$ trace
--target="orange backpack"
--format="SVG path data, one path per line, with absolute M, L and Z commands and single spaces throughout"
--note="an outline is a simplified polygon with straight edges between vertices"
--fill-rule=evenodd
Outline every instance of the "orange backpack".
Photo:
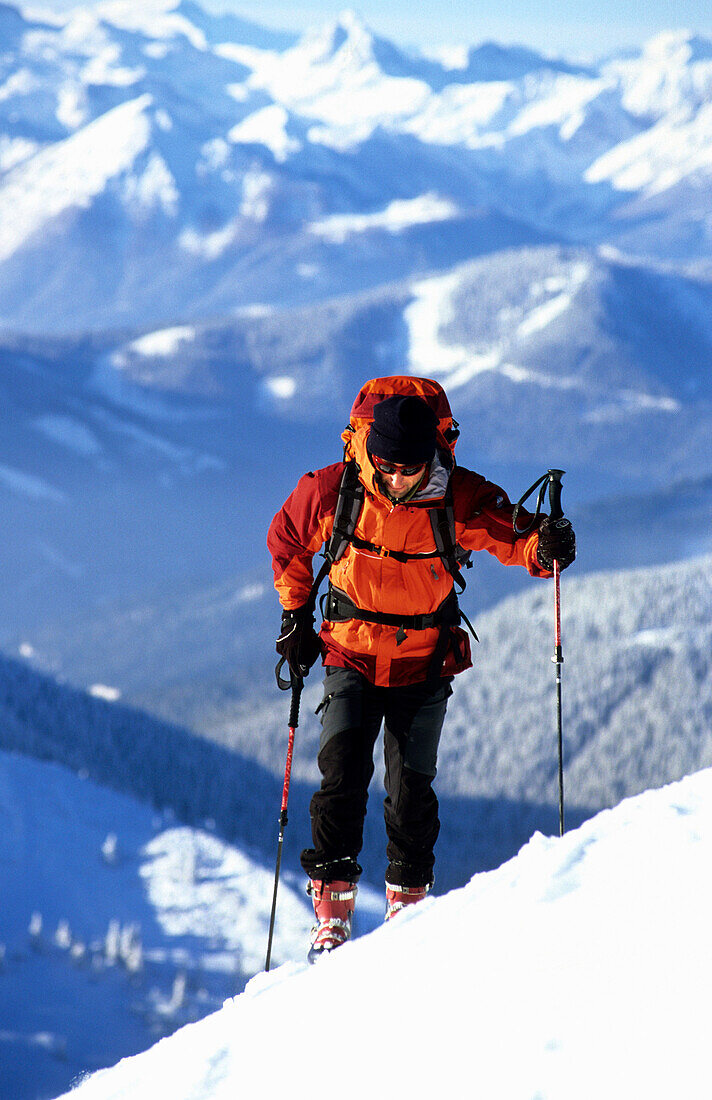
M 358 467 L 351 452 L 351 437 L 361 426 L 372 423 L 374 406 L 381 400 L 394 395 L 413 395 L 423 398 L 434 409 L 439 421 L 437 432 L 443 447 L 448 447 L 452 454 L 459 434 L 458 424 L 453 417 L 447 397 L 439 383 L 429 379 L 407 376 L 392 376 L 371 380 L 363 385 L 352 407 L 350 421 L 343 433 L 345 470 L 340 485 L 332 532 L 323 554 L 325 561 L 312 586 L 308 602 L 314 609 L 320 584 L 332 566 L 340 559 L 349 543 L 354 542 L 356 525 L 363 505 L 364 487 L 358 476 Z M 439 505 L 428 509 L 436 547 L 432 557 L 439 557 L 461 591 L 466 587 L 461 572 L 462 566 L 471 567 L 470 552 L 465 550 L 456 542 L 454 512 L 451 487 L 449 481 L 445 498 Z M 425 555 L 391 552 L 391 556 L 403 560 Z
M 394 395 L 403 396 L 416 396 L 424 399 L 433 410 L 438 418 L 438 434 L 441 445 L 449 448 L 453 454 L 455 443 L 460 434 L 457 422 L 453 417 L 447 396 L 441 385 L 434 380 L 412 376 L 389 376 L 370 380 L 362 386 L 352 406 L 349 423 L 342 436 L 345 446 L 345 461 L 353 457 L 350 452 L 350 440 L 353 433 L 363 426 L 372 423 L 374 406 L 383 400 Z

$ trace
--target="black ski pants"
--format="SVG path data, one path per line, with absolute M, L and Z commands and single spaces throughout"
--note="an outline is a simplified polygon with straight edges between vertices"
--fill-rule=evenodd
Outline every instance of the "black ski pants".
M 383 723 L 386 797 L 384 803 L 388 866 L 385 879 L 392 884 L 410 886 L 429 885 L 433 880 L 434 846 L 439 832 L 438 801 L 431 784 L 436 774 L 437 751 L 448 699 L 452 691 L 449 677 L 434 684 L 421 683 L 398 687 L 376 687 L 356 670 L 329 666 L 326 670 L 323 701 L 319 709 L 322 725 L 318 762 L 322 778 L 320 790 L 315 793 L 310 804 L 313 846 L 302 853 L 302 866 L 311 877 L 334 879 L 357 877 L 369 787 L 374 771 L 374 747 Z

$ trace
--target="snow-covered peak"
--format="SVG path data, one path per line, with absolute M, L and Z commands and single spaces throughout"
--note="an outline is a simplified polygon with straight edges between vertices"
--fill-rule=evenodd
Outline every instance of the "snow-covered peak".
M 310 60 L 311 64 L 321 64 L 329 62 L 339 55 L 342 63 L 365 62 L 373 60 L 374 36 L 362 19 L 353 11 L 346 9 L 335 20 L 326 25 L 308 30 L 295 48 Z
M 684 31 L 659 36 L 638 53 L 590 71 L 524 49 L 485 42 L 449 61 L 412 55 L 376 34 L 351 10 L 289 45 L 234 16 L 207 14 L 195 0 L 105 0 L 76 9 L 56 26 L 29 25 L 14 7 L 0 5 L 0 30 L 5 52 L 0 73 L 0 169 L 6 202 L 14 195 L 9 174 L 27 166 L 35 182 L 40 178 L 30 163 L 69 137 L 120 107 L 150 94 L 154 107 L 144 155 L 120 169 L 127 186 L 111 187 L 118 233 L 133 234 L 148 211 L 162 223 L 130 284 L 143 286 L 136 305 L 115 292 L 122 310 L 141 312 L 156 281 L 156 304 L 140 322 L 166 323 L 154 243 L 186 269 L 174 280 L 181 303 L 179 320 L 193 315 L 201 286 L 220 287 L 220 308 L 233 308 L 236 289 L 246 283 L 205 265 L 243 263 L 255 247 L 264 262 L 277 234 L 293 234 L 294 268 L 285 278 L 300 299 L 348 285 L 322 265 L 337 260 L 331 248 L 315 256 L 318 238 L 309 227 L 334 215 L 358 221 L 432 194 L 457 211 L 478 203 L 529 223 L 537 240 L 541 232 L 573 240 L 618 238 L 620 225 L 610 214 L 633 193 L 647 199 L 683 185 L 704 205 L 712 122 L 712 46 Z M 76 247 L 76 231 L 105 232 L 104 187 L 67 204 L 68 188 L 55 175 L 43 183 L 49 222 Z M 681 190 L 670 199 L 668 239 L 679 253 L 706 259 L 710 249 Z M 0 321 L 25 324 L 48 311 L 30 308 L 19 265 L 13 291 L 0 279 Z M 14 214 L 0 219 L 10 229 L 3 255 L 16 257 L 43 243 L 35 234 L 18 234 Z M 279 182 L 270 185 L 273 218 L 265 218 L 265 188 L 254 204 L 247 201 L 252 182 L 278 167 Z M 462 259 L 466 241 L 443 237 L 437 267 Z M 639 220 L 634 231 L 647 239 L 637 254 L 660 254 L 659 236 Z M 397 277 L 388 254 L 367 281 Z M 74 278 L 69 295 L 72 326 L 78 322 Z M 420 269 L 433 260 L 413 250 L 410 261 Z M 279 275 L 269 296 L 285 301 Z M 92 270 L 98 254 L 93 247 L 81 269 Z M 678 232 L 677 218 L 691 224 L 690 234 Z M 410 231 L 398 239 L 410 250 Z M 78 206 L 87 216 L 62 213 Z
M 666 115 L 675 114 L 688 117 L 706 103 L 712 102 L 712 41 L 695 35 L 687 31 L 670 31 L 656 36 L 648 41 L 638 56 L 612 62 L 605 70 L 606 74 L 620 80 L 623 92 L 623 104 L 632 114 L 645 118 L 659 119 Z
M 679 66 L 692 63 L 712 61 L 712 40 L 703 37 L 686 30 L 678 30 L 664 32 L 652 38 L 644 45 L 642 57 L 655 63 L 675 64 Z
M 403 57 L 390 43 L 375 37 L 359 17 L 347 10 L 336 21 L 306 33 L 296 46 L 282 54 L 267 56 L 257 63 L 256 70 L 250 81 L 252 87 L 262 89 L 288 109 L 325 123 L 325 129 L 314 128 L 311 137 L 321 143 L 344 149 L 367 138 L 377 125 L 408 117 L 424 106 L 431 92 L 427 84 L 402 61 Z
M 149 110 L 152 105 L 151 97 L 145 94 L 119 105 L 65 140 L 48 147 L 7 175 L 0 186 L 0 204 L 13 211 L 13 217 L 4 224 L 0 236 L 0 260 L 6 260 L 27 241 L 40 232 L 44 224 L 68 210 L 86 208 L 106 187 L 108 182 L 130 169 L 149 144 L 151 132 Z M 131 201 L 141 202 L 142 195 L 131 195 Z M 152 172 L 157 171 L 155 158 L 152 162 Z
M 653 196 L 670 189 L 687 179 L 695 188 L 705 189 L 712 169 L 712 42 L 686 31 L 671 31 L 658 35 L 647 42 L 638 55 L 612 61 L 602 69 L 604 76 L 616 89 L 622 108 L 640 124 L 640 131 L 610 146 L 591 163 L 585 174 L 588 183 L 610 181 L 617 190 Z

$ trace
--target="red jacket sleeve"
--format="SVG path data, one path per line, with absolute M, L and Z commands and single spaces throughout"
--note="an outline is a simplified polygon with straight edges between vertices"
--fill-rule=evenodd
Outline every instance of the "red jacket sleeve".
M 533 576 L 551 576 L 552 574 L 539 566 L 536 557 L 538 542 L 538 522 L 529 535 L 523 537 L 514 535 L 513 524 L 513 506 L 504 490 L 497 485 L 462 467 L 456 467 L 453 476 L 453 496 L 455 508 L 456 529 L 458 540 L 464 548 L 475 551 L 486 550 L 506 565 L 521 565 Z M 525 528 L 533 518 L 531 514 L 521 509 L 517 520 L 519 528 Z
M 338 463 L 304 475 L 279 512 L 275 515 L 268 532 L 267 545 L 272 557 L 275 584 L 282 606 L 289 610 L 302 606 L 307 600 L 313 580 L 312 559 L 330 536 L 344 464 Z

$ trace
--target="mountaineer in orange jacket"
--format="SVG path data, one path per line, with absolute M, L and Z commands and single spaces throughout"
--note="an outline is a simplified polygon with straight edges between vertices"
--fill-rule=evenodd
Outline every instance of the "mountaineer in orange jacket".
M 355 900 L 368 788 L 373 772 L 373 750 L 382 722 L 386 763 L 387 917 L 425 896 L 433 882 L 434 848 L 439 829 L 437 798 L 433 790 L 438 744 L 454 675 L 471 666 L 469 639 L 461 626 L 454 585 L 459 571 L 436 544 L 433 510 L 450 507 L 451 538 L 460 552 L 486 550 L 506 565 L 523 565 L 532 576 L 551 576 L 555 559 L 563 569 L 575 559 L 575 536 L 568 521 L 549 526 L 547 516 L 523 539 L 513 533 L 513 508 L 502 488 L 455 464 L 444 424 L 452 424 L 446 397 L 436 382 L 411 378 L 375 379 L 361 390 L 372 403 L 372 413 L 357 429 L 345 431 L 346 457 L 357 476 L 362 501 L 340 557 L 331 564 L 324 620 L 319 635 L 314 631 L 312 558 L 331 539 L 346 461 L 306 474 L 273 520 L 267 539 L 284 616 L 276 647 L 294 676 L 304 676 L 321 654 L 326 670 L 324 696 L 320 709 L 322 729 L 318 759 L 322 782 L 310 805 L 313 846 L 301 854 L 317 917 L 309 960 L 349 939 Z

